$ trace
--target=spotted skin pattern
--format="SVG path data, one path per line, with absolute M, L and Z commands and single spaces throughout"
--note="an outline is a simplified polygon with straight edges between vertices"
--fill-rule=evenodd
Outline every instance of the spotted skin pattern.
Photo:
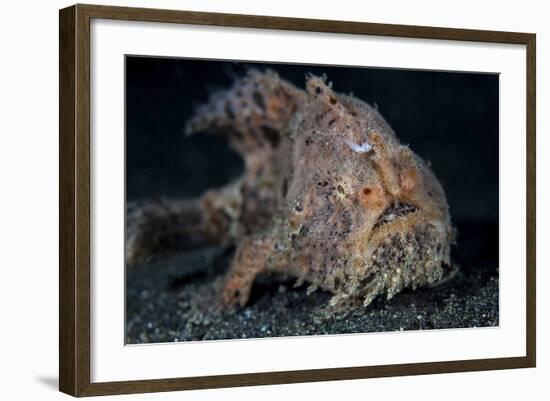
M 131 266 L 149 257 L 208 244 L 237 245 L 236 251 L 220 294 L 220 305 L 227 308 L 242 307 L 248 302 L 252 285 L 258 273 L 283 273 L 309 285 L 308 292 L 320 288 L 334 293 L 329 306 L 347 309 L 369 304 L 378 296 L 384 295 L 388 300 L 402 289 L 437 284 L 450 270 L 450 249 L 455 237 L 444 191 L 431 169 L 408 147 L 401 144 L 391 128 L 378 111 L 357 98 L 335 92 L 325 77 L 307 76 L 305 91 L 282 79 L 275 72 L 251 70 L 228 89 L 213 94 L 207 103 L 199 107 L 187 126 L 187 134 L 209 133 L 226 136 L 232 146 L 244 159 L 245 173 L 237 180 L 222 188 L 212 189 L 199 198 L 191 201 L 174 200 L 130 205 L 127 214 L 126 259 Z

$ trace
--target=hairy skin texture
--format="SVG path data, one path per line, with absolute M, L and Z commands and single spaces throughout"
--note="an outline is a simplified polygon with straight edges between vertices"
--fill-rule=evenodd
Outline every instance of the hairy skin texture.
M 308 76 L 305 92 L 271 73 L 252 70 L 229 89 L 214 94 L 207 104 L 200 107 L 187 126 L 188 133 L 209 132 L 228 136 L 232 147 L 243 157 L 246 169 L 241 178 L 225 187 L 208 191 L 199 199 L 188 201 L 168 201 L 129 205 L 127 216 L 126 256 L 129 264 L 135 264 L 150 256 L 208 244 L 237 244 L 237 250 L 225 279 L 221 300 L 224 307 L 242 306 L 247 303 L 254 280 L 259 273 L 274 272 L 296 277 L 299 283 L 307 282 L 311 291 L 320 288 L 333 292 L 331 305 L 343 309 L 371 303 L 374 298 L 383 294 L 389 299 L 403 289 L 437 283 L 450 269 L 450 247 L 455 239 L 444 191 L 431 170 L 413 151 L 399 142 L 391 128 L 376 110 L 356 98 L 334 92 L 324 77 Z

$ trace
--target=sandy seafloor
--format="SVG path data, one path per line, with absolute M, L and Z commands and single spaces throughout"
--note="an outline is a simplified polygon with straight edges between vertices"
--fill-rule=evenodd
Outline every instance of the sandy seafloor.
M 269 276 L 257 281 L 249 304 L 232 314 L 216 314 L 212 312 L 221 278 L 228 265 L 228 260 L 219 249 L 197 250 L 127 269 L 127 298 L 126 341 L 134 343 L 347 333 L 491 326 L 498 325 L 499 199 L 499 79 L 497 74 L 486 74 L 289 64 L 252 64 L 227 61 L 140 57 L 128 57 L 126 61 L 127 130 L 126 135 L 126 200 L 131 201 L 196 198 L 209 189 L 225 185 L 243 174 L 244 163 L 223 138 L 210 135 L 184 136 L 183 128 L 198 104 L 205 102 L 213 90 L 230 86 L 236 76 L 242 76 L 248 68 L 271 69 L 303 89 L 305 74 L 327 75 L 337 92 L 353 92 L 356 97 L 376 106 L 392 127 L 403 144 L 409 144 L 416 154 L 428 161 L 445 190 L 453 224 L 458 229 L 458 238 L 451 255 L 461 269 L 454 279 L 438 287 L 403 291 L 388 302 L 380 297 L 367 307 L 356 310 L 344 316 L 327 313 L 328 293 L 319 291 L 307 296 L 305 287 L 292 288 L 294 280 L 280 282 Z
M 220 248 L 207 248 L 191 251 L 136 267 L 127 270 L 127 313 L 126 340 L 127 344 L 289 336 L 437 329 L 498 326 L 498 270 L 491 265 L 462 266 L 452 279 L 435 287 L 404 291 L 387 301 L 381 296 L 367 307 L 363 307 L 347 313 L 333 313 L 327 307 L 331 294 L 319 290 L 307 296 L 305 285 L 294 289 L 294 280 L 270 276 L 260 277 L 255 283 L 250 301 L 246 307 L 235 311 L 219 313 L 215 307 L 220 284 L 230 256 Z

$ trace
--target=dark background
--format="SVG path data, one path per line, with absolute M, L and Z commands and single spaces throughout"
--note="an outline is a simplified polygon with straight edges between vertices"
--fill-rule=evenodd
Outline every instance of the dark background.
M 194 60 L 127 56 L 126 61 L 127 84 L 126 89 L 127 124 L 126 135 L 126 186 L 127 200 L 150 199 L 197 196 L 210 187 L 222 185 L 239 175 L 243 167 L 239 156 L 230 150 L 224 140 L 206 135 L 197 135 L 189 138 L 184 135 L 184 123 L 191 117 L 195 106 L 206 101 L 213 91 L 230 86 L 235 78 L 242 75 L 252 66 L 261 69 L 270 68 L 303 89 L 306 73 L 326 74 L 336 92 L 351 93 L 372 105 L 376 105 L 402 142 L 407 144 L 425 160 L 429 160 L 447 195 L 453 223 L 459 231 L 458 244 L 453 251 L 453 257 L 463 266 L 473 265 L 494 268 L 498 265 L 498 218 L 499 80 L 497 74 L 460 73 L 324 66 L 230 62 L 226 61 Z

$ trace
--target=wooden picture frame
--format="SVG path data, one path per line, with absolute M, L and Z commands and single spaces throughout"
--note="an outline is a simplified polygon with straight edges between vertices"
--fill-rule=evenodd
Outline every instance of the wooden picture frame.
M 380 377 L 535 367 L 536 361 L 536 337 L 535 218 L 536 214 L 535 115 L 535 58 L 536 38 L 535 34 L 336 21 L 244 15 L 86 5 L 81 4 L 60 10 L 59 22 L 60 32 L 60 199 L 59 208 L 60 212 L 59 363 L 59 391 L 75 396 L 87 396 L 274 384 L 370 378 Z M 91 19 L 101 19 L 233 27 L 334 33 L 459 41 L 485 42 L 526 46 L 527 104 L 526 130 L 527 134 L 526 251 L 525 271 L 526 277 L 526 356 L 357 367 L 272 372 L 109 382 L 91 382 L 90 375 L 91 354 L 90 311 L 90 213 L 90 25 Z

